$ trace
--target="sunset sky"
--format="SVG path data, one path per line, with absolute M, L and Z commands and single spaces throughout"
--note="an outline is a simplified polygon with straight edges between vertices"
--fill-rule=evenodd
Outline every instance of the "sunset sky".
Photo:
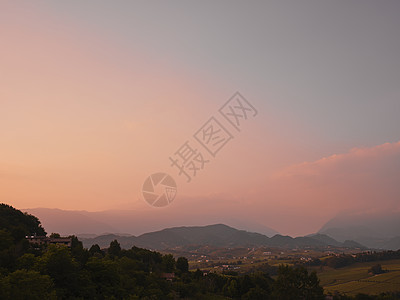
M 143 211 L 150 217 L 163 214 L 173 218 L 195 214 L 203 217 L 203 224 L 214 223 L 226 216 L 253 221 L 273 228 L 284 234 L 299 235 L 317 231 L 326 221 L 343 211 L 400 211 L 400 2 L 396 0 L 378 1 L 40 1 L 1 1 L 0 10 L 0 200 L 21 209 L 41 207 L 91 211 L 122 210 Z M 234 137 L 213 158 L 194 141 L 193 136 L 212 116 L 222 120 L 218 110 L 238 90 L 259 112 L 244 122 L 239 132 L 228 123 L 223 123 Z M 178 187 L 177 198 L 167 207 L 156 209 L 144 201 L 141 190 L 145 177 L 158 172 L 166 172 L 174 178 Z M 210 161 L 188 184 L 168 160 L 188 140 Z M 186 218 L 181 225 L 190 225 Z

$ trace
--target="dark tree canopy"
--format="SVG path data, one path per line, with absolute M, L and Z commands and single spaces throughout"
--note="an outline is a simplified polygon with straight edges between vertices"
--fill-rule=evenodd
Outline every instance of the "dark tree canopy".
M 34 216 L 20 211 L 6 204 L 2 203 L 0 205 L 0 229 L 8 231 L 12 236 L 16 242 L 22 239 L 28 235 L 35 235 L 42 236 L 47 235 L 43 227 L 42 227 L 38 218 Z
M 179 257 L 176 262 L 176 268 L 182 272 L 188 272 L 189 268 L 189 264 L 187 259 L 184 257 Z
M 121 252 L 121 247 L 118 241 L 117 240 L 113 240 L 110 244 L 108 251 L 108 253 L 109 255 L 114 257 L 115 255 L 116 257 L 120 256 Z
M 286 265 L 281 265 L 278 270 L 278 276 L 274 283 L 274 296 L 277 299 L 287 300 L 298 299 L 320 299 L 324 299 L 323 289 L 319 284 L 319 280 L 317 277 L 315 271 L 309 274 L 307 270 L 303 267 L 297 267 L 293 268 Z

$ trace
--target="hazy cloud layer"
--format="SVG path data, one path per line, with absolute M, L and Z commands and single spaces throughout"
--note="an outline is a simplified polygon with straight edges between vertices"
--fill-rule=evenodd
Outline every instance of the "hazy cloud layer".
M 396 143 L 389 143 L 369 148 L 355 148 L 344 154 L 337 154 L 312 162 L 307 162 L 289 167 L 277 174 L 271 179 L 270 184 L 265 193 L 270 195 L 264 204 L 272 211 L 279 211 L 283 216 L 285 210 L 287 214 L 286 222 L 275 227 L 281 229 L 285 227 L 289 231 L 302 228 L 309 230 L 319 222 L 340 212 L 346 210 L 364 212 L 377 212 L 398 210 L 400 206 L 400 187 L 398 183 L 400 176 L 400 142 Z M 291 222 L 291 218 L 295 218 L 297 222 Z M 278 217 L 273 223 L 280 222 Z

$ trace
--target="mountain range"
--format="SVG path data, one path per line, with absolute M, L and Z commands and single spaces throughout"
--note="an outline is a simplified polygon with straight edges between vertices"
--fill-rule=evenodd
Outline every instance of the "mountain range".
M 56 232 L 65 235 L 94 236 L 106 233 L 111 233 L 121 235 L 139 235 L 148 232 L 156 231 L 169 227 L 177 227 L 183 224 L 191 226 L 200 226 L 215 223 L 223 223 L 233 227 L 263 234 L 270 237 L 278 233 L 277 231 L 267 226 L 256 222 L 229 217 L 207 217 L 207 223 L 205 223 L 203 215 L 188 214 L 175 218 L 163 210 L 155 210 L 155 209 L 139 211 L 133 210 L 108 210 L 95 212 L 68 210 L 45 208 L 36 208 L 32 209 L 20 209 L 23 211 L 36 216 L 40 219 L 44 227 L 49 233 Z
M 76 235 L 83 239 L 96 238 L 102 246 L 113 237 L 117 237 L 125 245 L 133 244 L 133 240 L 140 245 L 160 250 L 163 246 L 156 241 L 151 242 L 145 238 L 152 232 L 154 237 L 158 235 L 153 232 L 162 232 L 160 234 L 170 235 L 170 239 L 166 246 L 174 247 L 173 238 L 182 239 L 183 243 L 202 242 L 200 241 L 191 241 L 184 232 L 189 227 L 178 227 L 183 224 L 189 225 L 193 228 L 206 225 L 203 216 L 188 215 L 177 218 L 171 218 L 169 214 L 162 210 L 141 211 L 125 210 L 109 210 L 97 212 L 78 211 L 43 208 L 21 209 L 38 217 L 49 233 L 56 232 L 62 235 Z M 309 235 L 303 238 L 312 238 L 322 243 L 340 246 L 347 241 L 352 241 L 372 249 L 382 249 L 395 250 L 400 249 L 400 212 L 395 212 L 388 213 L 364 212 L 360 213 L 354 212 L 341 213 L 327 222 L 316 234 Z M 248 236 L 242 240 L 244 245 L 250 240 L 255 246 L 264 243 L 273 245 L 273 241 L 280 241 L 289 245 L 295 245 L 291 238 L 280 235 L 276 230 L 259 223 L 231 218 L 208 218 L 207 223 L 222 223 L 234 228 L 239 228 L 248 232 L 259 233 Z M 231 242 L 220 236 L 215 243 L 211 237 L 208 242 L 217 244 L 221 243 L 225 245 L 234 244 L 234 240 Z M 294 241 L 301 242 L 303 237 L 299 237 Z M 170 232 L 171 228 L 181 228 L 180 230 L 176 229 Z M 224 232 L 230 236 L 232 232 Z M 162 230 L 167 227 L 170 229 Z M 268 236 L 271 240 L 267 240 Z
M 130 248 L 134 246 L 151 249 L 162 250 L 195 245 L 200 246 L 210 246 L 227 248 L 230 247 L 258 247 L 263 246 L 285 248 L 324 247 L 330 246 L 352 248 L 365 249 L 365 247 L 353 241 L 339 242 L 325 235 L 319 234 L 310 236 L 293 238 L 289 236 L 284 236 L 277 234 L 270 238 L 262 234 L 240 230 L 231 227 L 223 224 L 213 224 L 215 225 L 201 226 L 179 227 L 169 228 L 136 236 L 123 236 L 112 234 L 108 234 L 90 238 L 84 237 L 79 237 L 83 242 L 84 246 L 88 248 L 96 243 L 101 247 L 105 247 L 109 246 L 110 242 L 116 238 L 123 248 Z

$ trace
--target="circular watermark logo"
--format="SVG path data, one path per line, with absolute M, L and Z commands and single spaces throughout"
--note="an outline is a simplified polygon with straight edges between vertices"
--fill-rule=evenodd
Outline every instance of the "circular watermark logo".
M 175 180 L 169 175 L 165 173 L 155 173 L 149 176 L 145 181 L 143 185 L 142 192 L 144 199 L 151 205 L 157 207 L 163 207 L 169 205 L 174 199 L 176 195 L 177 191 L 177 186 Z

